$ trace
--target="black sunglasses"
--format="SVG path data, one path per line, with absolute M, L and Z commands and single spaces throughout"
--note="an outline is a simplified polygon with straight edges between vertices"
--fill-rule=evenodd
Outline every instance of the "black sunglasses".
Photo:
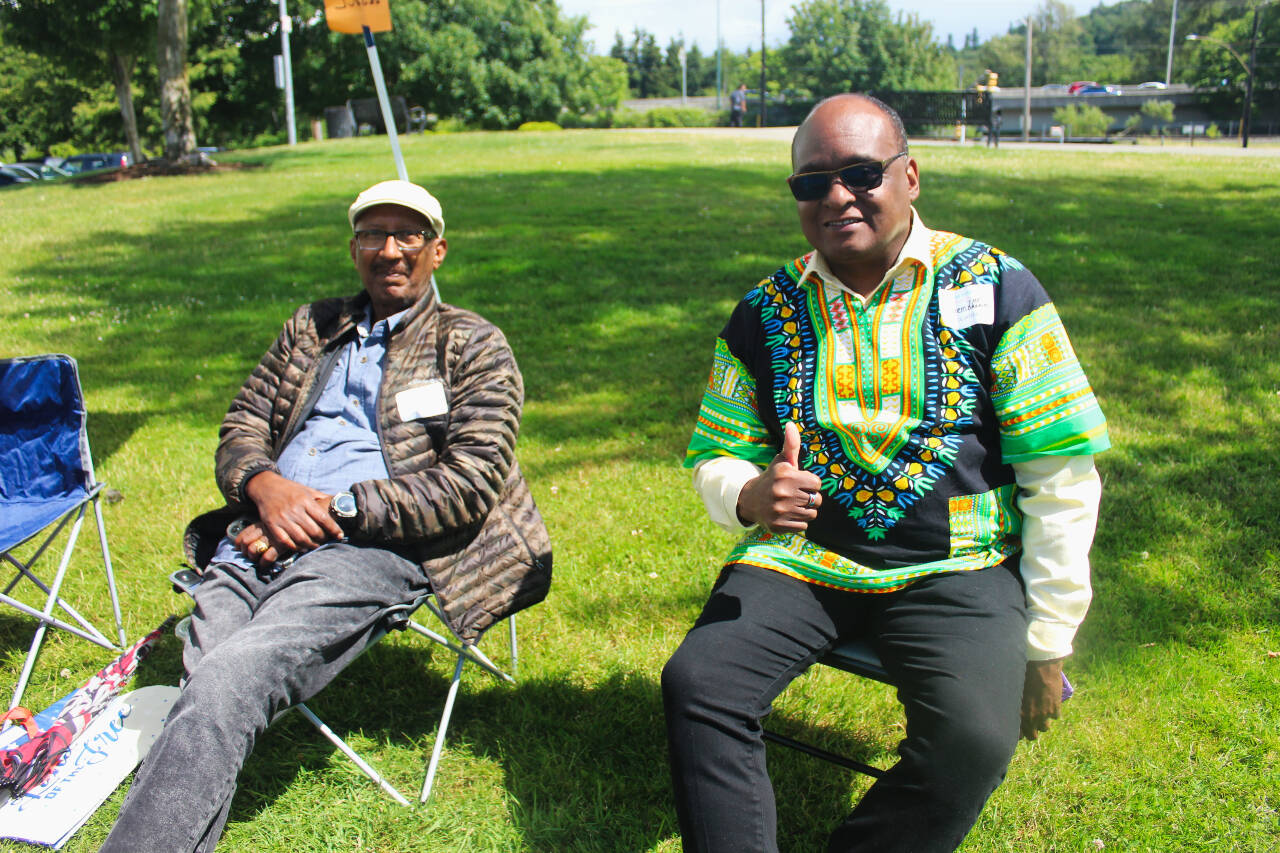
M 824 198 L 828 192 L 832 181 L 837 180 L 851 192 L 869 191 L 880 186 L 888 166 L 897 159 L 908 155 L 906 150 L 884 160 L 855 163 L 838 169 L 794 174 L 787 178 L 787 182 L 794 196 L 797 201 L 815 201 Z

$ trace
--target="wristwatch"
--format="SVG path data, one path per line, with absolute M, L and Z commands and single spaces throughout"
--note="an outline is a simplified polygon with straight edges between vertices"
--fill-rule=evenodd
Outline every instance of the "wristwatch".
M 329 509 L 330 513 L 339 523 L 345 529 L 350 521 L 356 518 L 358 511 L 354 496 L 349 490 L 336 493 L 331 500 Z

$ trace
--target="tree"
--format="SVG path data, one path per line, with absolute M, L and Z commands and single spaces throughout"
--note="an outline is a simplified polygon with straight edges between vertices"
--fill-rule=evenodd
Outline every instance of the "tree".
M 602 109 L 611 111 L 617 109 L 628 95 L 627 78 L 627 71 L 625 63 L 617 58 L 593 55 L 588 58 L 588 72 L 586 86 L 592 103 Z
M 193 152 L 195 148 L 191 95 L 187 74 L 187 54 L 188 28 L 186 0 L 158 0 L 157 67 L 159 74 L 161 111 L 164 141 L 164 157 L 170 161 L 176 161 Z
M 1074 103 L 1067 106 L 1055 109 L 1052 115 L 1053 123 L 1064 126 L 1067 138 L 1103 138 L 1111 124 L 1111 118 L 1100 108 L 1091 104 Z
M 895 21 L 884 0 L 802 0 L 794 8 L 789 23 L 791 35 L 782 52 L 789 82 L 819 97 L 851 91 L 952 88 L 955 77 L 954 65 L 943 46 L 935 40 L 931 25 L 914 15 L 899 15 Z
M 0 26 L 0 161 L 12 161 L 24 159 L 30 151 L 48 155 L 52 146 L 69 138 L 71 134 L 73 110 L 81 95 L 81 83 L 68 75 L 60 72 L 52 62 L 13 45 Z
M 14 44 L 64 68 L 74 76 L 88 78 L 106 73 L 115 89 L 126 142 L 136 161 L 143 159 L 132 92 L 132 78 L 135 64 L 139 56 L 146 53 L 155 31 L 156 0 L 0 0 L 0 19 Z

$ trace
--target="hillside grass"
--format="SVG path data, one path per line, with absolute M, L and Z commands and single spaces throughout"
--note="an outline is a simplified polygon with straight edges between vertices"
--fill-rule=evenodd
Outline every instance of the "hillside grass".
M 805 248 L 785 186 L 787 145 L 726 134 L 569 132 L 416 136 L 402 140 L 410 174 L 444 201 L 451 250 L 438 278 L 445 300 L 479 311 L 505 329 L 522 367 L 528 395 L 518 453 L 555 542 L 555 582 L 548 601 L 521 614 L 521 681 L 511 688 L 473 671 L 464 685 L 430 808 L 394 806 L 295 714 L 268 730 L 245 769 L 221 849 L 251 851 L 677 851 L 680 847 L 669 790 L 657 676 L 697 613 L 732 539 L 709 523 L 680 466 L 718 330 L 744 291 Z M 1050 289 L 1108 417 L 1114 448 L 1097 460 L 1106 485 L 1094 555 L 1095 601 L 1068 668 L 1078 692 L 1047 736 L 1021 747 L 963 851 L 1270 851 L 1280 844 L 1280 627 L 1280 361 L 1276 240 L 1280 158 L 919 147 L 924 222 L 991 241 L 1027 264 Z M 79 359 L 97 471 L 124 499 L 104 507 L 130 638 L 186 606 L 168 587 L 187 518 L 219 502 L 211 471 L 218 423 L 234 393 L 297 303 L 358 289 L 347 253 L 346 205 L 363 186 L 394 175 L 384 139 L 354 139 L 226 155 L 255 169 L 93 186 L 44 186 L 0 193 L 0 356 L 66 351 Z M 381 644 L 312 704 L 408 792 L 416 789 L 452 667 L 409 636 Z M 820 668 L 797 682 L 778 704 L 771 726 L 886 766 L 903 724 L 891 689 Z M 814 851 L 868 784 L 861 776 L 770 746 L 783 851 Z M 56 634 L 47 642 L 25 701 L 41 708 L 107 662 L 104 650 Z M 100 621 L 110 612 L 95 569 L 91 524 L 67 585 Z M 30 619 L 0 611 L 0 684 L 14 682 L 31 635 Z M 177 683 L 179 642 L 168 637 L 136 683 Z M 123 787 L 65 849 L 95 850 L 115 817 Z M 483 644 L 503 660 L 502 630 Z

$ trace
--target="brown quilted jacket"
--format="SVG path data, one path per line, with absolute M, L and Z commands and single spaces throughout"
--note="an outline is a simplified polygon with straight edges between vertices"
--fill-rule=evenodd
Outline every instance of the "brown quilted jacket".
M 467 643 L 474 640 L 490 625 L 545 598 L 551 580 L 551 549 L 547 531 L 515 459 L 514 450 L 523 398 L 522 379 L 502 331 L 475 313 L 438 302 L 429 291 L 392 333 L 377 405 L 378 429 L 390 478 L 352 484 L 359 514 L 349 539 L 391 549 L 421 563 L 452 630 Z M 254 474 L 273 469 L 283 447 L 301 428 L 319 396 L 338 350 L 349 340 L 369 301 L 364 292 L 352 298 L 320 300 L 297 310 L 235 398 L 221 427 L 215 475 L 228 506 L 192 521 L 186 536 L 187 557 L 195 567 L 205 567 L 230 517 L 255 510 L 243 487 Z M 400 421 L 395 393 L 437 379 L 442 381 L 449 404 L 447 413 L 408 422 Z

